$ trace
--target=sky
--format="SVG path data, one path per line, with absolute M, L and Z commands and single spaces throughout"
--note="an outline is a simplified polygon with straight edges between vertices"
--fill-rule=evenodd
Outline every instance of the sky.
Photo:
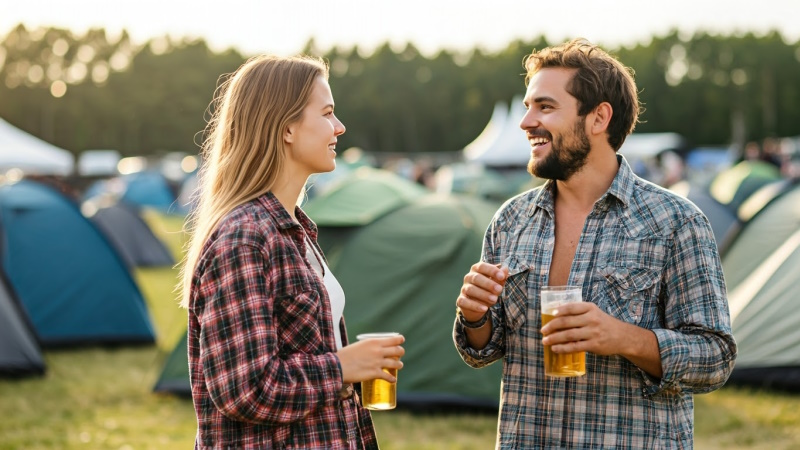
M 800 0 L 674 0 L 655 2 L 647 0 L 571 0 L 567 1 L 505 0 L 326 0 L 135 0 L 0 0 L 0 37 L 21 22 L 27 27 L 52 26 L 69 29 L 79 35 L 91 28 L 103 27 L 113 35 L 126 28 L 135 43 L 143 43 L 152 38 L 168 35 L 174 38 L 204 38 L 215 51 L 233 47 L 246 55 L 265 53 L 288 55 L 298 53 L 311 36 L 323 52 L 335 46 L 346 49 L 357 45 L 366 52 L 386 42 L 400 48 L 410 41 L 426 55 L 432 55 L 441 49 L 465 51 L 478 46 L 488 51 L 500 50 L 515 38 L 530 40 L 542 34 L 552 43 L 580 36 L 610 48 L 648 42 L 650 37 L 663 35 L 675 28 L 689 35 L 698 30 L 726 34 L 750 31 L 761 34 L 771 29 L 778 29 L 789 42 L 800 41 Z

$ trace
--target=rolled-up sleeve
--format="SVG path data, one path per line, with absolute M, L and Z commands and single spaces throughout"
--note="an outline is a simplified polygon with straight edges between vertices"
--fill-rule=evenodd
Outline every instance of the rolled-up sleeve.
M 468 344 L 465 330 L 460 318 L 460 313 L 457 313 L 453 329 L 453 339 L 455 346 L 461 357 L 469 366 L 477 368 L 484 367 L 502 358 L 505 353 L 505 315 L 502 306 L 503 295 L 501 292 L 499 301 L 489 309 L 492 332 L 489 342 L 483 349 L 477 350 L 473 348 Z M 482 251 L 481 261 L 494 264 L 499 260 L 497 243 L 498 227 L 497 223 L 498 213 L 492 221 L 485 234 Z
M 657 337 L 661 358 L 663 375 L 659 381 L 641 372 L 645 382 L 647 394 L 653 395 L 664 389 L 675 389 L 695 393 L 705 393 L 719 388 L 726 382 L 733 368 L 738 348 L 732 334 L 725 284 L 719 256 L 710 226 L 705 216 L 698 214 L 691 217 L 675 232 L 673 253 L 664 273 L 666 298 L 664 317 L 664 328 L 652 330 Z
M 300 420 L 321 406 L 335 402 L 342 384 L 342 375 L 338 360 L 334 353 L 314 354 L 299 352 L 284 354 L 279 349 L 278 320 L 275 314 L 277 301 L 302 303 L 301 299 L 277 298 L 271 263 L 267 255 L 272 252 L 252 242 L 264 243 L 256 231 L 247 236 L 248 230 L 241 229 L 207 250 L 212 253 L 205 256 L 207 263 L 198 280 L 198 300 L 193 308 L 200 326 L 199 345 L 202 370 L 211 399 L 219 410 L 229 418 L 254 423 L 286 423 Z M 295 321 L 292 332 L 299 337 L 313 325 L 310 313 L 308 319 Z
M 505 353 L 504 344 L 504 328 L 502 314 L 502 309 L 493 307 L 489 311 L 492 328 L 492 334 L 488 343 L 484 348 L 477 350 L 468 345 L 463 325 L 457 316 L 455 322 L 453 333 L 454 342 L 461 357 L 469 366 L 476 368 L 484 367 L 502 358 Z

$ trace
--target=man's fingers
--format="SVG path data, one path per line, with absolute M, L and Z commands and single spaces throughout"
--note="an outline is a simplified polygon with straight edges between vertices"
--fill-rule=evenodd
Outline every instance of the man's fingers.
M 465 311 L 473 312 L 483 314 L 488 310 L 489 305 L 484 302 L 481 302 L 462 295 L 458 297 L 457 302 L 457 306 L 462 310 L 462 314 Z
M 485 303 L 490 305 L 495 303 L 497 299 L 497 292 L 491 292 L 473 284 L 467 284 L 462 287 L 462 292 L 463 296 L 471 299 Z
M 474 286 L 479 289 L 493 295 L 498 295 L 502 290 L 503 285 L 491 279 L 484 275 L 477 273 L 471 273 L 469 279 L 465 281 L 465 286 Z
M 577 352 L 588 351 L 589 343 L 588 341 L 574 341 L 561 344 L 551 345 L 551 351 L 558 354 L 563 353 L 573 353 Z
M 559 331 L 579 327 L 585 325 L 585 320 L 580 316 L 557 316 L 556 318 L 551 320 L 548 324 L 542 327 L 541 331 L 543 335 L 549 335 Z
M 470 272 L 480 274 L 487 278 L 500 282 L 504 282 L 507 277 L 508 272 L 508 268 L 498 264 L 491 264 L 484 262 L 480 262 L 473 265 Z
M 590 338 L 591 336 L 589 331 L 583 328 L 571 328 L 549 334 L 543 337 L 542 341 L 543 345 L 555 345 L 586 340 Z

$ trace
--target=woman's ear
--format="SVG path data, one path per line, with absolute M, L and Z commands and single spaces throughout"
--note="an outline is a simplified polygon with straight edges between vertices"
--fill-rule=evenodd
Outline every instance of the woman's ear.
M 593 119 L 591 122 L 591 132 L 594 134 L 601 134 L 606 132 L 612 116 L 613 112 L 612 106 L 607 102 L 602 102 L 594 109 Z
M 287 126 L 285 131 L 284 134 L 284 142 L 287 144 L 292 144 L 295 136 L 296 135 L 296 131 L 294 126 L 293 124 L 288 126 Z

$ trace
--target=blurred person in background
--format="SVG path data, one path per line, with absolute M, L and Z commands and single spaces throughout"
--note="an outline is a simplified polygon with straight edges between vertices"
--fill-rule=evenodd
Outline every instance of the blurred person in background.
M 526 113 L 520 124 L 531 144 L 530 174 L 549 181 L 504 203 L 486 232 L 482 257 L 467 274 L 456 302 L 458 308 L 453 334 L 456 347 L 466 363 L 477 368 L 503 360 L 503 377 L 497 447 L 502 449 L 587 448 L 631 449 L 693 448 L 693 394 L 709 392 L 723 386 L 732 371 L 737 349 L 731 330 L 726 291 L 719 256 L 710 224 L 701 211 L 687 200 L 636 176 L 618 150 L 637 122 L 640 108 L 632 72 L 603 50 L 581 39 L 532 53 L 525 61 L 527 72 Z M 586 375 L 571 378 L 545 377 L 543 359 L 544 345 L 556 354 L 586 352 Z M 580 286 L 584 302 L 561 305 L 554 319 L 542 327 L 539 296 L 543 286 Z
M 392 382 L 397 381 L 381 368 L 402 368 L 403 336 L 362 341 L 349 345 L 343 317 L 344 292 L 329 270 L 317 241 L 317 228 L 298 205 L 309 175 L 334 170 L 337 138 L 346 130 L 335 114 L 326 65 L 317 58 L 260 56 L 250 59 L 220 86 L 203 148 L 203 163 L 200 170 L 198 206 L 190 217 L 191 239 L 182 275 L 182 306 L 188 308 L 188 348 L 192 396 L 199 426 L 194 447 L 252 449 L 278 448 L 375 449 L 378 445 L 370 413 L 362 407 L 351 383 L 380 378 Z
M 749 161 L 756 161 L 761 159 L 761 148 L 757 141 L 750 141 L 746 143 L 743 152 L 743 156 L 742 160 Z
M 780 169 L 783 162 L 778 139 L 767 137 L 762 142 L 760 159 L 765 162 L 769 163 Z

